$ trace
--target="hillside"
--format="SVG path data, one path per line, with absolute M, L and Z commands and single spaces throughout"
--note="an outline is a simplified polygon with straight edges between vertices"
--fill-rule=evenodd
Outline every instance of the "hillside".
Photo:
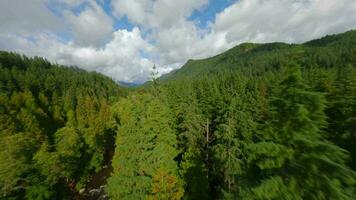
M 115 135 L 109 122 L 110 116 L 110 105 L 125 95 L 126 91 L 109 78 L 97 73 L 90 73 L 77 68 L 54 65 L 42 58 L 28 58 L 15 53 L 0 52 L 0 189 L 0 199 L 68 199 L 70 195 L 86 187 L 87 182 L 94 171 L 100 169 L 109 151 L 113 151 L 113 139 Z
M 190 60 L 179 69 L 163 76 L 163 80 L 175 79 L 195 78 L 203 75 L 212 74 L 221 71 L 238 70 L 247 74 L 252 65 L 258 71 L 263 71 L 275 69 L 286 63 L 286 61 L 291 59 L 301 65 L 306 67 L 312 65 L 316 65 L 324 67 L 332 67 L 343 61 L 342 59 L 350 59 L 345 62 L 356 63 L 355 59 L 356 51 L 356 31 L 352 30 L 341 34 L 327 36 L 301 44 L 269 43 L 265 44 L 243 43 L 225 52 L 210 58 L 198 60 Z
M 108 194 L 113 199 L 267 199 L 354 199 L 355 194 L 356 146 L 356 31 L 350 31 L 345 33 L 326 37 L 301 44 L 290 44 L 278 43 L 260 44 L 244 43 L 217 56 L 200 60 L 190 60 L 180 69 L 148 83 L 117 103 L 112 109 L 118 124 L 115 152 L 112 162 L 113 172 L 107 183 Z

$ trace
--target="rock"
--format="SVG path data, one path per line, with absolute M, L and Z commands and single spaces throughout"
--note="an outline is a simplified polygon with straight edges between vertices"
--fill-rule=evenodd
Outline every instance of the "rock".
M 93 196 L 94 195 L 99 194 L 101 190 L 99 189 L 93 189 L 89 191 L 89 194 Z

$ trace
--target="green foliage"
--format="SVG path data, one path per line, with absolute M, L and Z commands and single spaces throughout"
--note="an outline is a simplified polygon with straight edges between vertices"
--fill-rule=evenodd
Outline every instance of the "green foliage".
M 260 44 L 245 43 L 214 57 L 201 60 L 189 60 L 182 68 L 162 77 L 160 91 L 174 113 L 179 152 L 176 161 L 179 165 L 185 189 L 184 199 L 351 199 L 355 194 L 355 148 L 355 67 L 355 30 L 343 34 L 330 36 L 303 44 L 293 45 L 280 43 Z M 153 90 L 141 90 L 141 93 L 151 93 Z
M 188 61 L 185 66 L 159 79 L 154 68 L 152 83 L 135 89 L 125 98 L 119 98 L 127 93 L 111 80 L 99 74 L 85 72 L 76 68 L 70 68 L 54 65 L 41 58 L 30 58 L 0 51 L 0 199 L 64 199 L 84 186 L 91 172 L 100 169 L 106 153 L 113 147 L 115 138 L 115 151 L 112 163 L 113 170 L 106 189 L 111 199 L 313 199 L 351 199 L 355 196 L 356 134 L 356 35 L 354 30 L 342 34 L 329 36 L 303 44 L 293 45 L 281 43 L 259 44 L 245 43 L 212 58 Z
M 177 164 L 174 160 L 178 153 L 176 149 L 177 145 L 176 135 L 170 109 L 157 97 L 149 95 L 135 95 L 118 103 L 114 108 L 117 113 L 119 126 L 116 141 L 116 153 L 113 159 L 113 174 L 108 183 L 108 192 L 112 199 L 180 199 L 183 194 L 180 177 L 178 173 L 178 169 Z
M 180 69 L 163 76 L 162 79 L 168 81 L 186 79 L 198 79 L 203 75 L 211 75 L 225 71 L 231 70 L 238 71 L 244 75 L 259 75 L 267 71 L 274 71 L 282 68 L 292 61 L 302 65 L 304 67 L 309 67 L 313 66 L 320 67 L 337 67 L 349 63 L 356 66 L 356 34 L 356 30 L 354 30 L 341 34 L 329 36 L 316 40 L 311 41 L 304 44 L 292 44 L 276 43 L 260 44 L 244 43 L 218 55 L 210 58 L 199 60 L 190 60 Z
M 352 199 L 353 195 L 343 186 L 348 185 L 354 181 L 353 172 L 345 166 L 346 155 L 344 150 L 325 140 L 325 135 L 322 129 L 326 124 L 326 116 L 324 112 L 326 101 L 324 95 L 320 93 L 309 91 L 307 86 L 303 82 L 300 70 L 292 68 L 293 72 L 281 82 L 277 89 L 276 95 L 272 101 L 272 108 L 274 112 L 272 116 L 270 128 L 265 132 L 261 141 L 252 145 L 250 149 L 251 153 L 250 162 L 257 166 L 258 172 L 261 182 L 251 189 L 256 199 Z
M 110 131 L 109 119 L 111 115 L 109 111 L 112 101 L 123 95 L 123 90 L 116 85 L 112 80 L 96 73 L 90 73 L 74 68 L 68 68 L 63 66 L 53 65 L 41 58 L 29 58 L 12 53 L 0 52 L 0 170 L 0 198 L 9 199 L 58 199 L 67 198 L 68 194 L 61 191 L 74 190 L 68 186 L 87 179 L 89 173 L 101 165 L 107 146 L 108 140 L 114 136 Z

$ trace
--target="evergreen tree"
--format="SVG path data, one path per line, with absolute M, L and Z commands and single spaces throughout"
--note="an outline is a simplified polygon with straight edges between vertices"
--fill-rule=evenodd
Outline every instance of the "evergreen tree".
M 307 86 L 303 82 L 299 67 L 293 67 L 293 72 L 285 79 L 280 84 L 276 95 L 272 103 L 274 111 L 273 121 L 271 123 L 271 129 L 267 129 L 263 140 L 250 146 L 251 156 L 248 157 L 256 166 L 256 172 L 259 176 L 257 183 L 251 190 L 254 199 L 353 199 L 350 187 L 354 180 L 352 171 L 346 167 L 345 162 L 346 156 L 344 150 L 325 140 L 325 134 L 322 129 L 326 126 L 326 116 L 324 112 L 326 102 L 323 94 L 315 92 L 309 91 Z
M 175 89 L 175 91 L 171 91 L 171 93 L 178 93 L 178 97 L 174 96 L 173 100 L 175 104 L 177 129 L 179 133 L 178 136 L 178 142 L 180 153 L 180 170 L 185 183 L 185 198 L 190 199 L 210 199 L 207 172 L 205 160 L 206 156 L 205 150 L 206 144 L 206 123 L 198 106 L 197 100 L 193 92 L 188 83 L 187 85 L 182 85 L 180 90 Z M 179 97 L 184 97 L 178 101 Z
M 110 79 L 96 73 L 89 73 L 76 68 L 54 65 L 41 58 L 29 58 L 12 53 L 0 52 L 0 162 L 0 199 L 67 199 L 69 195 L 68 190 L 74 191 L 83 187 L 94 169 L 99 169 L 103 161 L 104 155 L 111 146 L 106 146 L 105 140 L 109 140 L 114 136 L 106 127 L 106 121 L 110 121 L 107 116 L 111 116 L 108 111 L 112 101 L 122 94 L 119 87 Z
M 237 183 L 237 176 L 242 173 L 242 166 L 241 160 L 242 148 L 237 134 L 235 122 L 234 118 L 228 118 L 225 124 L 220 124 L 217 129 L 216 133 L 216 143 L 218 143 L 214 146 L 215 160 L 217 160 L 215 166 L 221 177 L 222 181 L 221 187 L 224 199 L 234 199 L 234 192 L 236 196 Z
M 356 152 L 356 69 L 349 65 L 348 66 L 340 67 L 338 70 L 336 79 L 334 83 L 331 87 L 330 91 L 327 96 L 328 100 L 328 107 L 326 111 L 328 115 L 328 119 L 329 125 L 327 130 L 329 131 L 328 137 L 329 139 L 347 150 L 351 153 L 351 159 L 349 162 L 350 165 L 355 171 L 356 167 L 356 154 L 353 152 Z
M 116 142 L 116 153 L 113 159 L 113 165 L 114 169 L 113 174 L 108 183 L 108 191 L 112 199 L 142 199 L 146 198 L 179 199 L 183 196 L 182 184 L 178 172 L 177 164 L 174 160 L 178 153 L 176 149 L 177 147 L 176 135 L 172 118 L 169 108 L 156 97 L 148 95 L 136 95 L 116 105 L 120 125 Z

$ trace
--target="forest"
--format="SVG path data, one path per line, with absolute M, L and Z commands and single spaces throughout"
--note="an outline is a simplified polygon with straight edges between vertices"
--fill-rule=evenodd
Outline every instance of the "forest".
M 108 199 L 223 199 L 300 200 L 304 199 L 319 200 L 354 200 L 356 195 L 356 30 L 336 35 L 331 35 L 301 44 L 270 43 L 264 44 L 244 43 L 216 56 L 200 60 L 190 60 L 180 69 L 158 78 L 155 66 L 152 71 L 152 80 L 140 86 L 129 88 L 119 85 L 113 80 L 98 73 L 84 71 L 75 67 L 60 66 L 38 57 L 31 58 L 11 52 L 0 52 L 0 199 L 71 199 L 88 184 L 92 174 L 102 169 L 107 159 L 111 160 L 112 170 L 105 187 Z

